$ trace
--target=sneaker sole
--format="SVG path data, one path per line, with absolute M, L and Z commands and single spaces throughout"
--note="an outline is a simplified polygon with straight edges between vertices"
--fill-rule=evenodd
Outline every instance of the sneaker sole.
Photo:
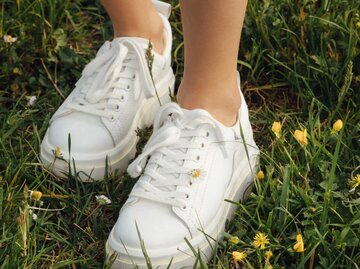
M 224 202 L 218 212 L 212 223 L 207 226 L 204 232 L 189 240 L 190 245 L 200 252 L 201 257 L 207 262 L 212 258 L 215 242 L 212 238 L 218 240 L 222 240 L 226 221 L 232 219 L 238 205 L 228 202 Z M 184 241 L 181 245 L 173 246 L 166 249 L 150 250 L 146 250 L 154 268 L 168 268 L 171 258 L 172 260 L 170 268 L 178 269 L 179 268 L 193 268 L 198 259 L 194 254 L 188 244 Z M 250 194 L 253 188 L 256 168 L 258 167 L 258 149 L 251 154 L 250 163 L 246 160 L 242 162 L 238 169 L 234 172 L 233 176 L 232 183 L 227 190 L 225 197 L 231 201 L 244 201 Z M 136 266 L 140 269 L 149 268 L 146 264 L 146 260 L 141 250 L 137 249 L 130 249 L 125 247 L 121 242 L 117 242 L 112 230 L 106 245 L 107 260 L 113 261 L 111 269 L 130 269 Z M 117 251 L 112 248 L 115 244 Z M 244 164 L 247 169 L 244 169 Z
M 125 171 L 130 161 L 135 157 L 136 151 L 136 146 L 140 138 L 135 133 L 136 130 L 151 126 L 153 122 L 156 113 L 160 106 L 157 95 L 143 102 L 140 107 L 133 121 L 131 129 L 134 133 L 130 132 L 115 148 L 110 151 L 99 153 L 95 155 L 85 155 L 74 159 L 67 153 L 63 153 L 64 159 L 55 158 L 53 150 L 57 145 L 51 145 L 45 135 L 41 147 L 40 158 L 45 168 L 61 178 L 66 178 L 69 174 L 76 175 L 79 180 L 85 182 L 89 182 L 103 180 L 106 174 Z M 171 101 L 169 94 L 169 88 L 172 95 L 174 92 L 175 77 L 171 69 L 159 83 L 161 91 L 158 91 L 160 101 L 163 104 Z

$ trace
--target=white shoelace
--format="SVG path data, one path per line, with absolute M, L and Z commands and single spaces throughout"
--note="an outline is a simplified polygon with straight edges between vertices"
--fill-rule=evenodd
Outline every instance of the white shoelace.
M 127 170 L 130 176 L 137 177 L 143 172 L 142 178 L 140 178 L 137 184 L 138 188 L 134 189 L 129 196 L 147 199 L 177 207 L 182 208 L 186 207 L 185 199 L 188 198 L 188 194 L 182 191 L 177 191 L 177 186 L 188 186 L 193 184 L 191 173 L 200 167 L 196 151 L 204 147 L 203 143 L 194 143 L 192 139 L 198 137 L 203 137 L 205 138 L 209 136 L 209 125 L 217 137 L 217 141 L 224 141 L 224 135 L 220 127 L 216 121 L 212 120 L 209 116 L 198 111 L 191 111 L 184 113 L 177 104 L 171 103 L 161 107 L 155 119 L 153 134 L 144 148 L 142 153 L 130 164 Z M 222 145 L 220 145 L 225 158 L 227 155 L 226 148 Z M 151 157 L 147 163 L 149 155 Z M 187 176 L 180 176 L 183 174 Z M 146 163 L 147 165 L 144 171 Z
M 76 85 L 83 83 L 80 96 L 79 94 L 68 107 L 82 112 L 112 119 L 114 115 L 108 110 L 118 110 L 119 106 L 118 102 L 109 102 L 110 99 L 123 101 L 127 92 L 134 90 L 135 99 L 138 99 L 140 95 L 140 89 L 136 86 L 133 90 L 130 85 L 134 85 L 133 81 L 136 79 L 135 70 L 140 70 L 140 76 L 143 76 L 147 87 L 153 88 L 153 86 L 149 81 L 151 80 L 148 68 L 145 59 L 144 48 L 131 39 L 115 40 L 104 43 L 105 51 L 101 53 L 85 67 L 82 73 L 82 77 Z

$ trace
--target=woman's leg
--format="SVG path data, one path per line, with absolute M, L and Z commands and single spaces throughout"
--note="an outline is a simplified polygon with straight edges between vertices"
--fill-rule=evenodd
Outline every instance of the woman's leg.
M 115 37 L 126 36 L 147 38 L 151 40 L 154 46 L 154 48 L 157 52 L 161 52 L 163 47 L 163 23 L 158 13 L 154 7 L 151 0 L 102 0 L 102 3 L 106 10 L 113 24 L 114 32 Z
M 141 254 L 142 244 L 144 241 L 154 267 L 165 267 L 168 263 L 174 268 L 194 267 L 198 256 L 204 261 L 209 262 L 211 250 L 206 234 L 216 239 L 222 236 L 226 221 L 231 215 L 230 204 L 223 199 L 238 201 L 246 196 L 252 186 L 258 153 L 258 149 L 254 141 L 246 104 L 241 104 L 241 117 L 236 121 L 241 102 L 236 71 L 239 42 L 246 4 L 245 0 L 182 0 L 181 4 L 183 19 L 185 46 L 185 71 L 178 95 L 179 104 L 186 110 L 173 103 L 162 107 L 158 113 L 156 130 L 149 140 L 143 151 L 128 168 L 128 173 L 133 177 L 141 176 L 130 195 L 131 199 L 120 212 L 119 217 L 109 237 L 107 250 L 109 256 L 115 252 L 122 258 L 114 261 L 116 268 L 127 267 L 133 260 L 145 268 L 147 261 Z M 213 116 L 224 124 L 233 127 L 225 127 L 214 122 Z M 201 108 L 211 112 L 212 117 L 196 108 Z M 192 249 L 196 249 L 199 255 L 192 254 Z M 142 237 L 139 241 L 139 232 Z
M 225 125 L 230 126 L 235 123 L 240 104 L 240 96 L 238 91 L 236 74 L 238 53 L 240 40 L 241 31 L 243 24 L 247 2 L 247 0 L 228 0 L 224 1 L 214 0 L 180 0 L 185 44 L 185 63 L 184 76 L 177 97 L 179 104 L 186 109 L 202 108 L 208 111 L 214 117 Z

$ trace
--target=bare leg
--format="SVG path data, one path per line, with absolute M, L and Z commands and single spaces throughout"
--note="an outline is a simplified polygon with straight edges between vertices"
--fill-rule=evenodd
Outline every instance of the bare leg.
M 237 59 L 241 33 L 247 4 L 247 0 L 228 0 L 224 1 L 214 0 L 180 0 L 185 44 L 185 63 L 184 76 L 180 86 L 177 98 L 180 105 L 185 108 L 189 109 L 202 108 L 210 112 L 214 117 L 225 125 L 230 126 L 235 123 L 238 110 L 240 106 L 240 97 L 237 86 L 236 77 Z
M 163 42 L 163 24 L 161 19 L 150 0 L 102 0 L 102 3 L 106 10 L 113 24 L 115 38 L 116 37 L 124 36 L 141 37 L 151 40 L 154 46 L 154 49 L 158 52 L 162 52 Z

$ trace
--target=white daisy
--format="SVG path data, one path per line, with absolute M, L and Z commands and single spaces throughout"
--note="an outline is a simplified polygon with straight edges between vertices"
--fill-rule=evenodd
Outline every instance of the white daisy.
M 101 205 L 111 204 L 111 201 L 107 196 L 103 195 L 96 195 L 95 197 L 98 203 Z
M 34 213 L 32 209 L 29 209 L 29 214 L 33 217 L 31 218 L 35 221 L 37 221 L 38 217 L 37 214 Z
M 27 106 L 33 106 L 35 103 L 37 99 L 37 97 L 36 96 L 33 96 L 29 97 L 29 99 L 27 103 Z
M 4 42 L 7 43 L 11 44 L 17 41 L 17 38 L 15 37 L 10 36 L 12 35 L 4 35 L 3 38 Z

